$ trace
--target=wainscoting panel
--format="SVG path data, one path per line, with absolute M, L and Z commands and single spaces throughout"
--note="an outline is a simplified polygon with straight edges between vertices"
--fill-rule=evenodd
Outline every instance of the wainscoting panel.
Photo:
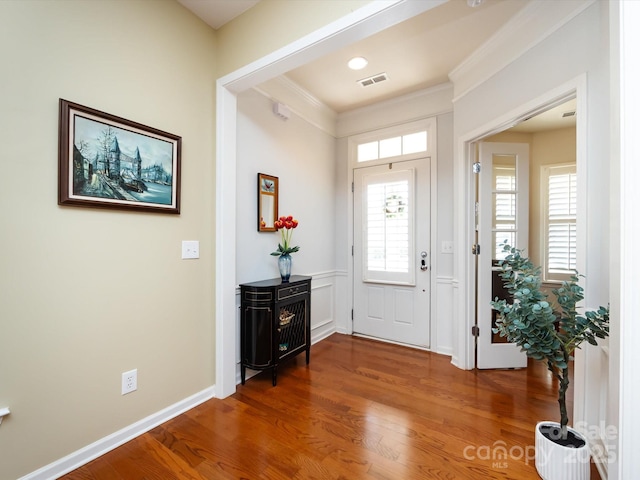
M 432 318 L 432 351 L 437 353 L 451 356 L 453 352 L 453 279 L 450 277 L 437 277 L 436 282 L 436 294 L 434 300 L 436 303 L 436 318 Z
M 334 316 L 336 331 L 342 334 L 351 334 L 352 330 L 351 305 L 352 305 L 351 290 L 349 287 L 350 283 L 347 271 L 337 271 L 334 277 L 335 293 L 335 301 Z
M 336 324 L 334 315 L 335 309 L 335 279 L 334 275 L 325 274 L 312 276 L 311 305 L 311 343 L 314 344 L 330 335 L 336 331 Z

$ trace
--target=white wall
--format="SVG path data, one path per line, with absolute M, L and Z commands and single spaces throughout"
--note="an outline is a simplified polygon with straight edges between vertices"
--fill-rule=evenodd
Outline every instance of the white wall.
M 551 32 L 541 41 L 483 83 L 456 99 L 454 106 L 456 145 L 455 197 L 457 201 L 456 212 L 456 236 L 461 246 L 456 269 L 456 281 L 460 282 L 460 305 L 455 314 L 456 328 L 460 332 L 453 356 L 461 366 L 469 365 L 472 349 L 468 334 L 472 312 L 471 260 L 465 254 L 471 242 L 471 217 L 469 208 L 470 166 L 465 163 L 464 141 L 472 139 L 496 126 L 496 120 L 524 114 L 523 106 L 534 108 L 536 99 L 551 101 L 550 92 L 556 93 L 579 86 L 579 107 L 582 94 L 585 101 L 578 113 L 579 118 L 578 139 L 583 138 L 586 144 L 578 147 L 578 174 L 584 182 L 583 198 L 586 202 L 578 228 L 582 231 L 579 246 L 584 264 L 580 271 L 586 276 L 585 289 L 585 307 L 590 308 L 608 304 L 610 298 L 609 287 L 609 204 L 610 200 L 609 177 L 609 63 L 608 12 L 606 2 L 583 3 L 589 7 L 560 28 Z M 606 387 L 598 376 L 599 370 L 590 365 L 600 360 L 587 349 L 577 353 L 575 388 L 576 402 L 574 423 L 584 420 L 594 421 L 599 413 L 589 401 Z M 493 53 L 499 57 L 502 53 L 498 50 Z M 615 425 L 617 419 L 607 419 Z
M 608 89 L 606 12 L 602 3 L 596 3 L 587 10 L 501 71 L 492 78 L 455 102 L 456 157 L 460 161 L 463 157 L 458 139 L 466 137 L 482 127 L 530 102 L 586 73 L 588 86 L 586 112 L 578 112 L 587 118 L 586 128 L 587 146 L 585 153 L 589 195 L 587 203 L 588 219 L 586 230 L 588 241 L 585 251 L 598 251 L 598 255 L 591 255 L 584 273 L 587 277 L 586 293 L 589 304 L 606 304 L 608 300 L 608 207 L 609 201 L 607 157 L 608 153 Z M 455 186 L 458 191 L 456 198 L 463 198 L 467 188 L 465 183 L 458 181 Z M 467 165 L 458 162 L 457 168 L 460 175 L 467 171 Z M 460 278 L 463 271 L 457 270 L 456 275 Z
M 272 102 L 253 89 L 238 95 L 237 186 L 237 282 L 241 283 L 279 276 L 276 257 L 269 256 L 271 252 L 275 251 L 280 240 L 280 233 L 257 231 L 257 172 L 265 173 L 279 178 L 279 215 L 292 215 L 300 221 L 293 234 L 293 243 L 300 246 L 300 251 L 293 254 L 293 274 L 311 275 L 335 271 L 334 257 L 333 226 L 335 199 L 335 139 L 293 114 L 285 121 L 272 112 Z
M 279 178 L 279 215 L 292 215 L 299 220 L 299 226 L 293 231 L 292 244 L 301 248 L 293 255 L 292 275 L 312 275 L 311 322 L 313 341 L 335 331 L 335 226 L 336 188 L 335 139 L 309 123 L 293 112 L 287 121 L 273 114 L 271 100 L 255 90 L 249 90 L 238 95 L 237 144 L 237 213 L 236 232 L 237 244 L 236 266 L 237 284 L 278 277 L 277 257 L 269 255 L 276 249 L 281 238 L 279 232 L 257 232 L 257 173 L 265 173 Z
M 453 350 L 453 253 L 442 253 L 442 243 L 448 241 L 453 242 L 454 238 L 453 191 L 453 113 L 446 113 L 437 116 L 438 141 L 437 148 L 438 169 L 437 198 L 438 205 L 437 216 L 437 241 L 432 250 L 437 256 L 437 268 L 436 293 L 434 299 L 436 303 L 436 317 L 432 319 L 433 329 L 432 350 L 442 354 L 451 355 Z
M 236 262 L 238 283 L 279 276 L 275 257 L 268 256 L 277 246 L 279 234 L 257 232 L 255 215 L 257 199 L 256 176 L 258 172 L 280 177 L 280 214 L 292 214 L 300 219 L 301 225 L 294 232 L 294 244 L 302 246 L 294 256 L 294 273 L 313 275 L 312 314 L 312 337 L 320 338 L 333 331 L 351 333 L 351 259 L 349 233 L 352 229 L 348 212 L 352 205 L 347 139 L 352 135 L 433 116 L 437 121 L 437 186 L 436 193 L 437 209 L 433 219 L 436 232 L 436 245 L 431 245 L 436 271 L 433 298 L 432 350 L 444 354 L 452 354 L 452 296 L 453 254 L 441 252 L 442 241 L 453 241 L 452 191 L 453 175 L 453 116 L 451 112 L 452 84 L 443 85 L 338 115 L 335 127 L 329 125 L 335 117 L 324 108 L 314 107 L 299 98 L 300 91 L 285 80 L 276 80 L 259 85 L 259 91 L 253 90 L 238 95 L 237 239 L 238 253 Z M 272 113 L 272 99 L 287 98 L 287 105 L 293 105 L 291 118 L 285 122 Z M 303 212 L 310 207 L 314 228 L 304 227 L 308 222 L 298 214 L 298 209 Z M 287 199 L 287 190 L 292 183 L 298 191 L 294 201 Z M 332 225 L 332 229 L 317 229 L 321 222 L 323 218 Z M 289 212 L 286 202 L 296 204 L 296 211 Z M 318 205 L 327 205 L 330 210 L 319 212 Z M 323 132 L 335 130 L 339 138 Z M 314 254 L 303 257 L 312 248 Z M 314 265 L 305 266 L 311 258 Z

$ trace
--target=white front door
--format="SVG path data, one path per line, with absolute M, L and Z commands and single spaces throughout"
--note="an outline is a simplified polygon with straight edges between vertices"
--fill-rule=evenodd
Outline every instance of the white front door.
M 498 274 L 497 262 L 504 258 L 501 245 L 505 242 L 514 247 L 526 250 L 528 245 L 529 179 L 529 144 L 480 142 L 479 147 L 479 155 L 481 168 L 478 186 L 478 223 L 480 252 L 478 256 L 477 305 L 478 325 L 479 333 L 477 341 L 477 367 L 482 369 L 495 368 L 515 368 L 526 367 L 527 361 L 526 356 L 517 345 L 508 342 L 497 334 L 493 334 L 497 312 L 491 308 L 490 303 L 495 297 L 506 298 L 508 294 L 502 287 L 502 280 Z
M 353 332 L 385 340 L 428 348 L 430 344 L 430 244 L 430 158 L 425 158 L 354 169 L 354 293 Z

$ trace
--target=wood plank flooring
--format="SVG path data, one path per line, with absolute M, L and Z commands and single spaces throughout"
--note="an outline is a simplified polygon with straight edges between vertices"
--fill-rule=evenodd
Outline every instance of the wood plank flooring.
M 556 420 L 558 416 L 554 381 L 542 363 L 534 362 L 525 370 L 464 371 L 451 365 L 449 357 L 354 337 L 335 334 L 312 347 L 310 365 L 306 366 L 303 354 L 280 367 L 277 386 L 272 388 L 270 372 L 264 372 L 239 386 L 235 394 L 223 400 L 213 399 L 171 420 L 62 478 L 67 480 L 268 479 L 329 479 L 333 480 L 374 479 L 538 479 L 533 460 L 533 430 L 537 420 Z M 600 478 L 593 467 L 592 478 Z

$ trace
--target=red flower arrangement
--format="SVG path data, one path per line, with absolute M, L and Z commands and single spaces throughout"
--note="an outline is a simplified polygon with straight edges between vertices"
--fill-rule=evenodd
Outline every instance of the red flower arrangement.
M 271 253 L 272 256 L 280 256 L 293 253 L 299 251 L 299 246 L 291 247 L 290 244 L 293 230 L 298 226 L 298 221 L 291 216 L 283 216 L 274 222 L 274 227 L 280 232 L 282 240 L 278 245 L 277 251 Z

